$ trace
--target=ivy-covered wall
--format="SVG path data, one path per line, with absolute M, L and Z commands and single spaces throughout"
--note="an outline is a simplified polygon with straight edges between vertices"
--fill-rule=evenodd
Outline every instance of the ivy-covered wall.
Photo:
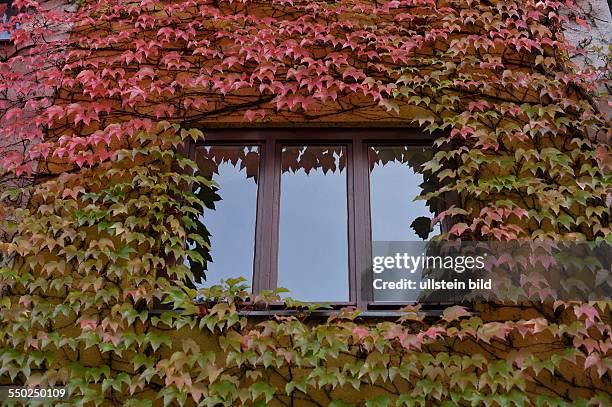
M 267 309 L 276 293 L 250 296 L 239 280 L 201 293 L 208 300 L 194 304 L 196 293 L 187 283 L 193 276 L 182 260 L 198 261 L 200 252 L 186 249 L 185 239 L 205 249 L 194 220 L 206 204 L 187 187 L 211 188 L 194 163 L 177 153 L 186 139 L 206 137 L 206 126 L 341 125 L 413 125 L 435 134 L 438 151 L 425 168 L 445 185 L 422 198 L 429 199 L 451 191 L 459 199 L 435 220 L 451 219 L 454 226 L 439 239 L 500 240 L 528 239 L 610 241 L 610 121 L 597 110 L 595 82 L 607 79 L 607 68 L 578 67 L 571 62 L 576 50 L 563 37 L 563 25 L 588 22 L 571 1 L 290 1 L 85 1 L 74 10 L 28 0 L 13 2 L 25 12 L 0 28 L 11 31 L 13 41 L 0 57 L 0 138 L 2 253 L 0 281 L 0 384 L 66 385 L 71 395 L 64 405 L 417 405 L 609 405 L 612 397 L 611 374 L 610 303 L 553 301 L 541 303 L 476 304 L 471 312 L 459 306 L 447 308 L 441 317 L 425 317 L 418 306 L 404 308 L 398 321 L 361 318 L 357 310 L 346 309 L 324 320 L 313 316 L 307 306 L 291 317 L 247 318 L 240 309 Z

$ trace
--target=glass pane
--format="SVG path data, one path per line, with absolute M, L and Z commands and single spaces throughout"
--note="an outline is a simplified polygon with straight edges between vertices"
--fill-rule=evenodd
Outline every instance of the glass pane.
M 422 172 L 422 165 L 432 158 L 433 152 L 431 148 L 401 146 L 403 147 L 370 147 L 368 152 L 370 168 L 370 196 L 373 257 L 387 256 L 397 248 L 402 248 L 404 252 L 416 257 L 420 256 L 424 250 L 425 245 L 423 241 L 440 232 L 438 224 L 432 231 L 430 226 L 433 215 L 430 206 L 435 204 L 414 199 L 422 193 L 434 190 L 437 185 Z M 401 301 L 412 302 L 419 300 L 419 290 L 378 290 L 374 289 L 374 301 Z M 394 270 L 375 275 L 374 278 L 381 278 L 385 281 L 393 281 L 405 278 L 414 281 L 417 287 L 422 277 L 422 271 L 420 267 L 416 272 L 410 273 Z M 412 241 L 410 245 L 399 241 Z M 412 250 L 405 250 L 408 246 Z
M 401 147 L 369 147 L 371 223 L 373 241 L 422 241 L 440 233 L 438 224 L 434 230 L 430 230 L 432 211 L 428 202 L 414 199 L 423 192 L 432 191 L 435 185 L 432 181 L 427 179 L 422 172 L 422 165 L 432 158 L 432 148 L 403 146 Z
M 258 146 L 209 146 L 199 150 L 197 159 L 199 167 L 206 177 L 211 177 L 219 186 L 215 188 L 218 197 L 213 209 L 206 209 L 200 218 L 210 234 L 211 260 L 207 264 L 201 286 L 208 286 L 219 284 L 221 279 L 244 277 L 252 288 L 257 195 L 257 180 L 260 159 Z
M 339 147 L 300 146 L 298 147 L 284 147 L 282 151 L 282 165 L 280 211 L 280 226 L 278 281 L 277 285 L 291 290 L 288 296 L 304 301 L 322 302 L 327 301 L 349 301 L 348 242 L 347 186 L 346 163 L 346 147 Z

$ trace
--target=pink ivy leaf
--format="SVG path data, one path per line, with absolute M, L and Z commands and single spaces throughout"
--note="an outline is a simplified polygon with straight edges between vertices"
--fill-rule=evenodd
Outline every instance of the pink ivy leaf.
M 80 328 L 83 330 L 95 330 L 97 326 L 97 322 L 95 319 L 81 318 L 79 322 Z
M 460 236 L 470 227 L 465 223 L 455 223 L 451 228 L 449 232 L 449 234 L 459 236 Z
M 353 328 L 352 332 L 357 338 L 360 341 L 371 335 L 369 329 L 368 329 L 364 327 L 358 327 L 360 326 Z
M 253 122 L 257 116 L 264 117 L 265 117 L 265 110 L 261 109 L 259 110 L 246 110 L 244 114 L 244 116 L 249 122 Z
M 600 358 L 599 354 L 595 353 L 592 353 L 586 357 L 584 363 L 585 369 L 589 369 L 590 367 L 595 366 L 600 362 Z
M 575 16 L 575 20 L 577 24 L 578 24 L 590 32 L 592 30 L 591 26 L 587 23 L 587 21 L 577 16 Z
M 586 316 L 587 325 L 590 326 L 598 320 L 601 320 L 598 310 L 593 306 L 586 303 L 579 306 L 574 306 L 574 312 L 577 318 L 581 318 L 582 316 Z
M 438 326 L 433 326 L 429 328 L 422 334 L 426 337 L 432 339 L 437 339 L 445 333 L 446 333 L 446 328 Z
M 469 316 L 470 316 L 470 314 L 467 310 L 467 309 L 461 306 L 453 306 L 446 308 L 443 312 L 443 319 L 448 322 L 451 322 L 456 320 L 462 317 Z

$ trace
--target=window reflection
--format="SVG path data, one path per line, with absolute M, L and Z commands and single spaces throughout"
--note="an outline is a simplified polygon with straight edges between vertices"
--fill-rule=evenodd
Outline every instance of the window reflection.
M 289 296 L 304 301 L 349 301 L 347 185 L 346 164 L 346 148 L 338 146 L 293 146 L 282 148 L 282 164 L 279 231 L 278 281 L 276 285 L 290 290 Z
M 372 241 L 415 241 L 425 240 L 432 236 L 440 233 L 438 224 L 432 231 L 430 227 L 433 210 L 426 201 L 414 199 L 423 192 L 431 192 L 436 186 L 421 172 L 422 165 L 432 158 L 432 148 L 401 146 L 403 147 L 370 147 L 368 152 L 370 167 L 370 193 Z
M 210 253 L 212 260 L 207 263 L 200 286 L 208 286 L 219 284 L 222 279 L 245 277 L 252 288 L 257 195 L 257 180 L 259 169 L 259 148 L 255 146 L 208 146 L 199 150 L 197 158 L 198 165 L 203 175 L 214 180 L 218 185 L 215 192 L 221 198 L 214 203 L 214 209 L 207 209 L 199 218 L 200 222 L 204 223 L 210 235 Z

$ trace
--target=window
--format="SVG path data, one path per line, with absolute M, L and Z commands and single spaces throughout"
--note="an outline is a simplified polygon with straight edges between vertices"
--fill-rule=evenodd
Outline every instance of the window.
M 211 285 L 229 277 L 245 276 L 255 292 L 284 286 L 290 290 L 289 296 L 300 300 L 366 307 L 376 302 L 368 279 L 372 260 L 372 242 L 380 240 L 424 241 L 441 230 L 430 230 L 431 217 L 441 209 L 439 203 L 414 199 L 423 192 L 438 188 L 420 168 L 433 156 L 432 140 L 413 130 L 368 130 L 310 129 L 290 130 L 270 129 L 266 130 L 215 130 L 206 132 L 206 141 L 196 145 L 194 158 L 204 174 L 216 181 L 214 208 L 205 211 L 200 218 L 207 228 L 211 245 L 211 256 L 205 268 L 201 285 Z
M 11 17 L 17 14 L 17 10 L 11 7 L 12 5 L 12 0 L 0 0 L 0 10 L 3 10 L 0 15 L 2 23 L 6 24 Z M 10 41 L 10 32 L 0 30 L 0 41 Z

